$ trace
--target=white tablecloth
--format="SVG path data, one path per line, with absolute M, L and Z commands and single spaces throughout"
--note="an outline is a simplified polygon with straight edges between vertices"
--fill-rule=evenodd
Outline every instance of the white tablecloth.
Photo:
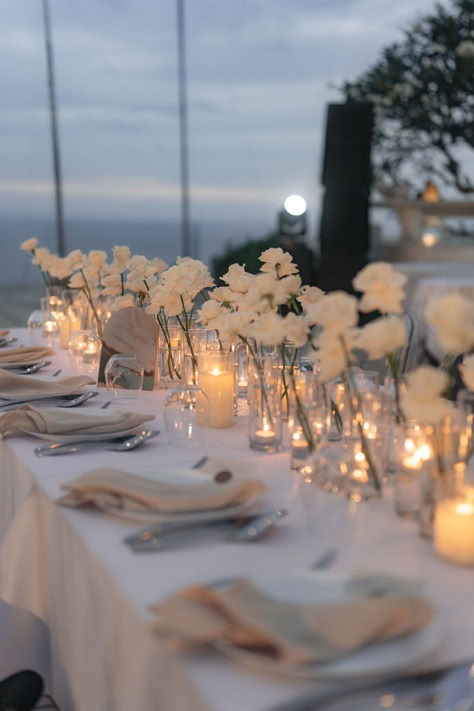
M 190 711 L 262 711 L 277 702 L 295 697 L 307 689 L 308 684 L 257 675 L 209 652 L 179 656 L 166 648 L 150 630 L 149 606 L 183 585 L 222 577 L 305 568 L 329 547 L 337 546 L 339 553 L 333 570 L 347 572 L 360 568 L 378 569 L 426 579 L 426 592 L 437 602 L 446 631 L 439 649 L 424 663 L 426 669 L 474 659 L 474 570 L 447 565 L 436 558 L 429 542 L 419 539 L 416 523 L 396 519 L 389 496 L 381 502 L 361 505 L 344 525 L 337 517 L 347 505 L 343 500 L 300 485 L 289 469 L 288 451 L 272 455 L 251 453 L 247 448 L 245 417 L 239 417 L 233 429 L 211 431 L 207 446 L 187 451 L 168 446 L 160 413 L 164 392 L 147 393 L 140 408 L 156 413 L 161 436 L 130 453 L 98 452 L 38 459 L 32 451 L 39 441 L 26 437 L 10 438 L 0 443 L 1 466 L 0 493 L 0 598 L 35 615 L 47 625 L 52 655 L 51 689 L 63 711 Z M 131 554 L 121 539 L 138 526 L 98 513 L 60 508 L 54 504 L 62 483 L 90 469 L 104 464 L 149 476 L 171 462 L 186 465 L 195 462 L 203 453 L 250 458 L 270 489 L 268 504 L 288 507 L 289 515 L 270 538 L 253 545 L 221 543 L 147 555 Z M 105 392 L 82 407 L 95 409 L 108 397 Z M 67 367 L 66 358 L 56 357 L 49 371 Z

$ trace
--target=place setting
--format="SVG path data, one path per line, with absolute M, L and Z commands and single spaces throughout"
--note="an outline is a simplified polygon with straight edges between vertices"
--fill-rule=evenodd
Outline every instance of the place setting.
M 33 403 L 37 406 L 44 407 L 48 406 L 69 407 L 75 407 L 98 395 L 98 391 L 83 391 L 87 386 L 95 385 L 95 380 L 88 376 L 76 375 L 67 377 L 45 378 L 31 377 L 26 379 L 17 373 L 9 370 L 0 369 L 0 413 L 17 408 L 29 403 Z

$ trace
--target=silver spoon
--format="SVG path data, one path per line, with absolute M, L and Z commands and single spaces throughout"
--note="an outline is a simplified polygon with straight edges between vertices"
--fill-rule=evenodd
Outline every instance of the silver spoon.
M 122 437 L 115 440 L 85 440 L 75 443 L 55 443 L 48 445 L 39 447 L 34 450 L 36 456 L 40 457 L 74 453 L 82 451 L 87 451 L 91 449 L 105 449 L 113 451 L 129 451 L 136 448 L 149 439 L 156 437 L 160 431 L 144 430 L 137 434 L 132 435 L 125 438 Z
M 18 340 L 16 337 L 5 337 L 7 338 L 0 339 L 0 348 L 2 348 Z
M 84 393 L 73 399 L 63 403 L 59 404 L 59 407 L 63 407 L 67 408 L 79 406 L 86 401 L 95 397 L 99 394 L 98 391 L 89 391 L 91 392 Z
M 51 365 L 51 361 L 45 361 L 27 366 L 20 366 L 17 368 L 9 368 L 14 371 L 18 374 L 30 374 L 36 372 L 42 368 Z

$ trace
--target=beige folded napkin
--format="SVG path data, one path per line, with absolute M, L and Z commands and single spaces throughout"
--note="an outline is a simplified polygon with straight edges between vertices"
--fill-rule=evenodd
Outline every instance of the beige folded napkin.
M 55 356 L 55 351 L 47 347 L 39 346 L 26 346 L 28 347 L 23 347 L 3 349 L 0 352 L 0 367 L 4 364 L 13 364 L 17 363 L 28 364 L 32 364 L 51 356 Z
M 0 338 L 3 338 L 8 336 L 9 332 L 9 330 L 7 329 L 0 329 Z
M 89 472 L 61 486 L 70 492 L 58 500 L 60 504 L 68 506 L 79 506 L 84 504 L 111 505 L 130 511 L 154 510 L 162 512 L 183 512 L 221 508 L 246 502 L 266 491 L 265 485 L 260 481 L 244 479 L 233 479 L 223 482 L 208 481 L 189 484 L 176 484 L 153 480 L 118 470 L 105 468 Z
M 75 376 L 59 378 L 52 380 L 46 380 L 42 378 L 20 375 L 7 370 L 0 369 L 0 399 L 17 400 L 17 399 L 42 397 L 45 394 L 52 394 L 57 395 L 68 394 L 76 391 L 87 385 L 94 385 L 96 381 L 88 376 Z
M 304 604 L 281 602 L 268 596 L 243 578 L 225 589 L 216 590 L 203 586 L 189 587 L 170 596 L 162 603 L 152 608 L 159 616 L 153 628 L 178 648 L 208 642 L 224 641 L 256 651 L 290 663 L 325 663 L 346 655 L 372 643 L 387 641 L 412 634 L 426 626 L 434 616 L 434 608 L 421 597 L 390 597 L 358 599 L 336 604 Z
M 153 414 L 145 414 L 119 410 L 113 413 L 105 415 L 101 414 L 91 414 L 69 410 L 63 408 L 37 409 L 30 405 L 26 405 L 6 413 L 0 417 L 0 435 L 11 431 L 24 430 L 42 433 L 57 434 L 85 435 L 108 434 L 138 427 L 155 418 Z

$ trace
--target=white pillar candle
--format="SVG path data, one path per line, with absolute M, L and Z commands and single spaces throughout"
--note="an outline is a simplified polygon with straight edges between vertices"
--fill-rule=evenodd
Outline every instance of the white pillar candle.
M 435 550 L 439 556 L 459 565 L 474 565 L 474 505 L 465 499 L 459 498 L 451 498 L 440 501 L 436 507 L 434 525 L 434 544 Z
M 213 428 L 223 428 L 232 426 L 234 414 L 234 375 L 232 371 L 221 370 L 218 366 L 209 371 L 199 371 L 199 385 L 206 395 L 209 401 L 209 414 L 208 427 Z M 197 424 L 204 424 L 202 421 Z

